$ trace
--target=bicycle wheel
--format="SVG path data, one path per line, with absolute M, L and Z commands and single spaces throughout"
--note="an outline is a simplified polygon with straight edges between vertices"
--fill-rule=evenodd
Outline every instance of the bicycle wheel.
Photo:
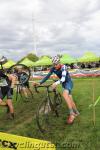
M 62 97 L 60 93 L 57 93 L 57 96 L 55 97 L 56 105 L 59 106 L 62 104 Z
M 58 116 L 59 118 L 59 115 L 57 107 L 56 102 L 54 98 L 51 98 L 49 99 L 50 107 L 53 113 L 54 112 L 57 118 Z
M 11 74 L 16 74 L 16 75 L 18 78 L 18 80 L 20 84 L 24 84 L 24 83 L 28 82 L 29 79 L 31 74 L 30 70 L 26 65 L 20 64 L 16 64 L 12 66 L 8 69 L 8 71 L 7 72 Z
M 57 94 L 53 94 L 55 95 L 50 99 L 51 103 L 51 107 L 55 113 L 57 117 L 59 117 L 61 102 L 62 104 L 62 98 L 60 93 L 55 93 Z
M 51 115 L 50 111 L 51 113 L 51 108 L 48 100 L 44 100 L 39 106 L 36 113 L 36 119 L 37 125 L 40 131 L 43 133 L 49 130 L 50 128 L 50 119 Z

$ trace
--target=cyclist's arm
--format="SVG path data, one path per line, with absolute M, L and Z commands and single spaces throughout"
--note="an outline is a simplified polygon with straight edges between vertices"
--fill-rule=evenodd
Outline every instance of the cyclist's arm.
M 40 82 L 40 84 L 42 84 L 47 81 L 52 74 L 53 72 L 53 67 L 48 74 L 47 75 L 47 76 L 43 78 Z
M 65 82 L 66 78 L 67 71 L 66 70 L 67 67 L 65 65 L 61 68 L 62 70 L 62 75 L 61 79 L 55 82 L 56 86 L 57 85 L 61 83 Z
M 52 73 L 50 72 L 49 72 L 46 77 L 43 78 L 40 82 L 40 84 L 42 84 L 47 81 L 49 77 L 50 77 Z

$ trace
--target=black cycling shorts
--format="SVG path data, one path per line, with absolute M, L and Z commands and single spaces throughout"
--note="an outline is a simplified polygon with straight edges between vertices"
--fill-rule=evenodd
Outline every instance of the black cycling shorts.
M 8 86 L 3 86 L 5 87 L 0 87 L 0 99 L 3 99 L 6 95 L 7 97 L 7 99 L 12 99 L 13 95 L 13 89 Z

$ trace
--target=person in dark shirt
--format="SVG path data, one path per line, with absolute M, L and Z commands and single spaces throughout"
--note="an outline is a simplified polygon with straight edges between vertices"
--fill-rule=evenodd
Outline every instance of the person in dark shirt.
M 26 97 L 25 98 L 29 99 L 27 98 L 30 96 L 31 92 L 29 83 L 29 79 L 27 78 L 29 78 L 27 74 L 24 69 L 16 69 L 16 73 L 18 77 L 18 80 L 20 84 L 22 94 Z
M 48 74 L 38 83 L 33 83 L 33 85 L 40 85 L 47 81 L 48 80 L 50 76 L 54 73 L 58 76 L 59 80 L 52 84 L 52 89 L 54 89 L 58 86 L 57 85 L 61 84 L 63 89 L 63 96 L 67 104 L 69 111 L 69 115 L 67 119 L 67 123 L 70 124 L 72 124 L 75 118 L 75 117 L 79 115 L 79 113 L 74 102 L 71 94 L 73 86 L 73 83 L 68 71 L 67 66 L 60 64 L 60 60 L 58 56 L 56 56 L 52 58 L 53 66 L 50 70 Z
M 4 106 L 7 107 L 7 112 L 9 119 L 14 119 L 14 109 L 12 101 L 13 93 L 13 88 L 16 82 L 16 77 L 12 74 L 6 75 L 2 65 L 6 63 L 7 62 L 7 58 L 3 56 L 0 56 L 0 64 L 2 69 L 0 71 L 0 106 Z M 6 96 L 7 98 L 7 99 L 5 102 L 4 99 Z

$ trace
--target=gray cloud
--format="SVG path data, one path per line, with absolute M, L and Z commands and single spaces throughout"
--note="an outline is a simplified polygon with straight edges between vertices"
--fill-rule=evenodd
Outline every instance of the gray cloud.
M 26 0 L 1 0 L 0 3 L 0 53 L 12 59 L 17 60 L 34 50 L 36 46 L 38 56 L 46 54 L 49 55 L 55 55 L 58 53 L 62 54 L 67 53 L 73 56 L 77 57 L 83 55 L 87 51 L 92 51 L 99 55 L 100 55 L 100 46 L 99 42 L 100 28 L 100 22 L 99 24 L 100 16 L 100 4 L 99 0 L 77 0 L 75 3 L 75 0 L 45 0 L 30 0 L 32 1 Z

